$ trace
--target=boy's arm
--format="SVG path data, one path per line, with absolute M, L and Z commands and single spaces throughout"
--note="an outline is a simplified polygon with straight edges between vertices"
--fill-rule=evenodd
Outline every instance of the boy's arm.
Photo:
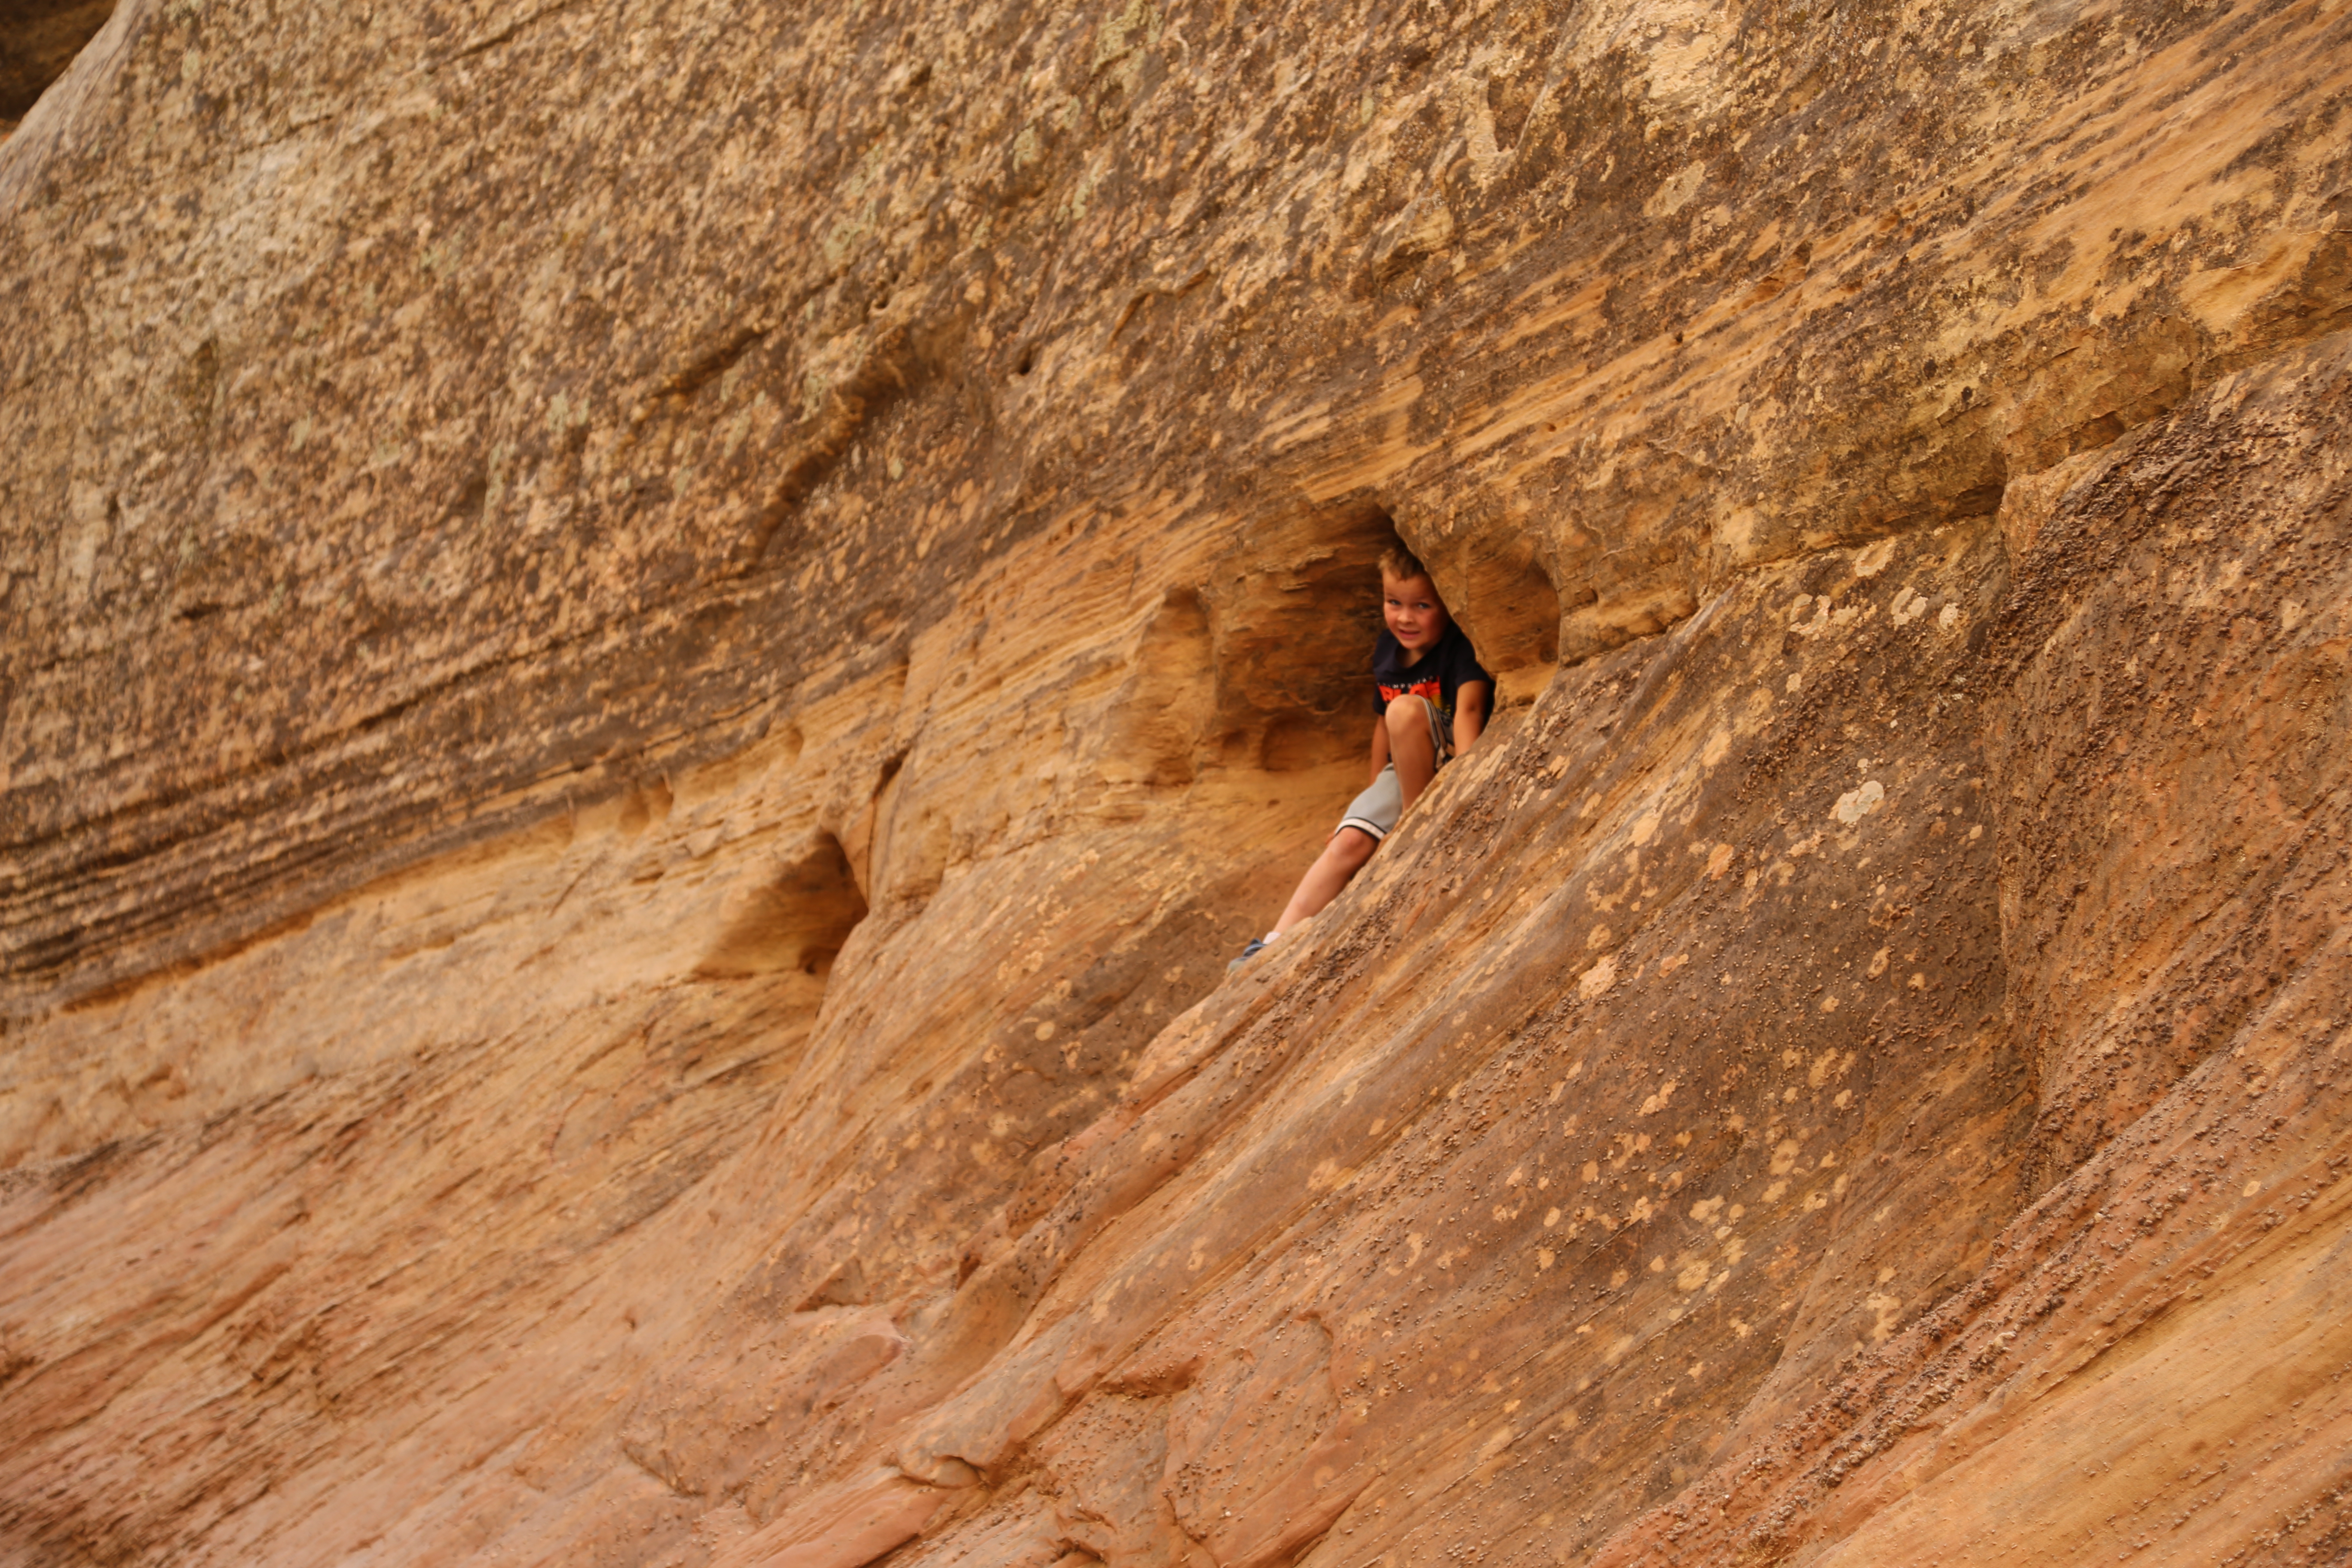
M 1382 769 L 1390 760 L 1389 740 L 1384 716 L 1376 715 L 1371 738 L 1368 783 L 1376 783 Z
M 1464 682 L 1457 689 L 1453 730 L 1454 752 L 1457 756 L 1466 752 L 1475 742 L 1483 731 L 1488 713 L 1490 689 L 1485 681 Z

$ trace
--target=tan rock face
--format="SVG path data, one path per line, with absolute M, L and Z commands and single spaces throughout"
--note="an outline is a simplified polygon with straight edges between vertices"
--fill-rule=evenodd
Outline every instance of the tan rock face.
M 0 1544 L 24 1563 L 1289 1563 L 2330 1560 L 2345 1551 L 2347 875 L 2349 28 L 2340 4 L 1799 11 L 1678 5 L 741 8 L 443 5 L 288 12 L 126 0 L 0 150 Z M 1502 682 L 1498 718 L 1328 911 L 1230 979 L 1360 777 L 1376 554 L 1395 531 L 1419 551 Z

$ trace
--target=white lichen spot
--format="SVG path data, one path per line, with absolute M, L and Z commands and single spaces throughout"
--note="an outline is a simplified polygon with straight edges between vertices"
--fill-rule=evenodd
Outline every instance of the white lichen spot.
M 1580 994 L 1586 1000 L 1595 999 L 1603 994 L 1614 984 L 1617 975 L 1614 954 L 1604 956 L 1582 973 L 1578 982 Z
M 1938 631 L 1948 636 L 1959 626 L 1962 618 L 1960 610 L 1957 603 L 1947 603 L 1936 618 Z
M 1877 780 L 1867 780 L 1856 788 L 1840 796 L 1834 805 L 1832 815 L 1837 821 L 1847 826 L 1853 826 L 1880 808 L 1885 798 L 1885 787 Z
M 1687 204 L 1704 182 L 1707 171 L 1706 161 L 1702 159 L 1691 163 L 1662 183 L 1645 204 L 1643 209 L 1645 216 L 1655 218 L 1674 215 Z
M 1874 979 L 1884 973 L 1887 968 L 1890 961 L 1891 948 L 1882 947 L 1874 953 L 1866 969 L 1866 976 Z

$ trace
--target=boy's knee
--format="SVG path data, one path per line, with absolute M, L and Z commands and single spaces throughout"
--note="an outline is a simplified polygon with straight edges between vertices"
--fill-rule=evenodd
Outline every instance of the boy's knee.
M 1342 826 L 1333 837 L 1330 852 L 1334 858 L 1359 868 L 1369 860 L 1379 846 L 1379 841 L 1370 835 L 1355 826 Z
M 1429 746 L 1435 721 L 1434 710 L 1425 698 L 1409 694 L 1396 699 L 1388 705 L 1383 721 L 1387 728 L 1392 756 L 1401 743 L 1411 751 Z
M 1399 722 L 1404 718 L 1421 718 L 1432 708 L 1428 699 L 1416 693 L 1407 693 L 1393 699 L 1387 706 L 1386 714 L 1391 722 Z

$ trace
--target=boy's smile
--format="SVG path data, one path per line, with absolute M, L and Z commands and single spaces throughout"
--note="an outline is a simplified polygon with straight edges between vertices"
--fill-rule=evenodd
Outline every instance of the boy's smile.
M 1433 584 L 1426 576 L 1400 579 L 1383 574 L 1384 618 L 1386 627 L 1411 657 L 1407 662 L 1416 662 L 1444 637 L 1447 625 L 1446 615 Z

